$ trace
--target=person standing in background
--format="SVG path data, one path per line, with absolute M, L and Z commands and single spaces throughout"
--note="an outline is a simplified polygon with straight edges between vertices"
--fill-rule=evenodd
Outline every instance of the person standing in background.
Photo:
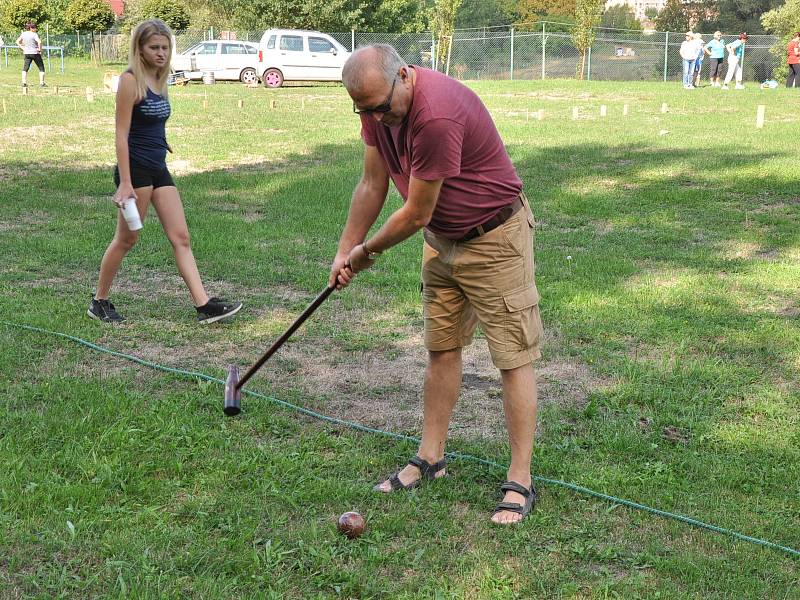
M 745 45 L 748 38 L 748 34 L 744 32 L 739 35 L 739 38 L 730 44 L 726 45 L 728 52 L 728 68 L 722 89 L 727 90 L 729 82 L 733 79 L 735 74 L 736 82 L 735 89 L 744 89 L 742 82 L 743 76 L 742 63 L 744 55 Z
M 713 39 L 705 46 L 704 51 L 710 58 L 709 75 L 712 87 L 720 87 L 720 80 L 722 69 L 722 65 L 724 61 L 725 44 L 720 31 L 716 31 L 713 36 Z
M 694 39 L 693 33 L 689 31 L 685 33 L 685 38 L 680 47 L 679 52 L 682 59 L 683 71 L 683 87 L 686 89 L 694 89 L 693 80 L 694 64 L 697 57 L 696 46 Z
M 787 88 L 797 87 L 800 82 L 800 32 L 796 32 L 787 47 L 787 62 L 790 70 L 786 84 Z
M 22 74 L 22 87 L 27 89 L 27 73 L 30 68 L 31 63 L 34 62 L 39 70 L 40 87 L 47 87 L 44 81 L 45 75 L 45 70 L 41 52 L 42 52 L 42 44 L 37 32 L 37 25 L 31 21 L 26 24 L 26 31 L 23 31 L 16 41 L 16 43 L 22 51 L 24 56 L 24 60 Z
M 701 74 L 702 62 L 705 54 L 704 51 L 705 44 L 702 37 L 702 34 L 698 33 L 694 33 L 693 37 L 697 50 L 697 56 L 694 63 L 693 84 L 695 87 L 699 87 L 701 78 Z

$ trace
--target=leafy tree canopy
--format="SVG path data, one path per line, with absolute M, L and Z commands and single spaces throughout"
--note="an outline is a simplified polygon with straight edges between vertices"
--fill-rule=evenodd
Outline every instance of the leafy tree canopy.
M 115 22 L 115 15 L 111 9 L 109 4 L 104 0 L 71 0 L 64 14 L 64 20 L 66 25 L 73 30 L 92 33 L 105 31 L 111 28 Z
M 621 29 L 638 30 L 642 30 L 642 25 L 640 21 L 636 19 L 632 8 L 628 5 L 621 4 L 612 6 L 604 12 L 600 25 L 601 27 Z
M 131 0 L 125 4 L 125 19 L 124 30 L 131 30 L 141 21 L 154 18 L 162 20 L 174 31 L 184 30 L 190 26 L 191 20 L 186 4 L 181 0 Z
M 14 31 L 23 29 L 26 23 L 30 21 L 40 24 L 44 22 L 48 19 L 48 10 L 43 0 L 7 0 L 3 6 L 3 23 L 5 27 Z

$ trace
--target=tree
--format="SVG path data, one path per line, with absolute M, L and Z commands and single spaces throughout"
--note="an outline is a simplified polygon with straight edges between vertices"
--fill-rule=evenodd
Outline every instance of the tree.
M 215 4 L 218 15 L 228 15 L 230 26 L 236 29 L 251 30 L 273 28 L 290 28 L 313 29 L 332 31 L 346 31 L 362 25 L 362 5 L 351 0 L 218 0 Z
M 66 24 L 65 17 L 66 10 L 71 0 L 47 0 L 48 16 L 47 21 L 50 35 L 71 33 L 69 26 Z
M 469 28 L 508 25 L 514 22 L 514 16 L 513 3 L 509 0 L 463 0 L 456 19 L 456 28 Z
M 518 22 L 525 23 L 538 21 L 545 17 L 574 17 L 576 13 L 576 0 L 518 0 L 516 7 L 516 11 L 518 18 Z
M 64 17 L 65 22 L 70 28 L 80 32 L 91 32 L 91 51 L 92 61 L 96 63 L 99 55 L 99 50 L 96 46 L 95 33 L 105 31 L 112 27 L 115 22 L 115 16 L 108 3 L 104 0 L 71 0 L 66 10 Z
M 581 52 L 581 60 L 576 69 L 579 79 L 583 80 L 585 70 L 587 54 L 589 49 L 595 41 L 596 33 L 595 29 L 601 21 L 605 4 L 604 0 L 577 0 L 575 17 L 576 21 L 571 35 L 574 46 Z
M 689 29 L 689 17 L 684 9 L 684 4 L 682 0 L 667 0 L 667 3 L 659 13 L 656 19 L 655 26 L 658 31 L 665 31 L 684 32 Z
M 430 20 L 431 30 L 434 35 L 439 41 L 437 48 L 438 60 L 444 62 L 449 51 L 455 24 L 456 14 L 461 4 L 461 0 L 436 0 L 432 10 Z
M 428 8 L 425 0 L 384 0 L 380 2 L 365 3 L 360 17 L 360 22 L 357 26 L 370 32 L 386 32 L 409 33 L 425 31 L 428 27 Z
M 770 11 L 778 8 L 784 4 L 784 0 L 717 0 L 716 5 L 715 18 L 705 19 L 704 28 L 711 30 L 718 29 L 726 33 L 737 33 L 745 31 L 751 34 L 761 34 L 766 33 L 761 16 Z
M 658 15 L 659 13 L 658 9 L 652 6 L 650 6 L 645 9 L 644 13 L 647 18 L 651 20 L 655 19 Z
M 613 5 L 602 14 L 601 27 L 620 29 L 636 30 L 638 31 L 642 30 L 642 25 L 640 21 L 636 19 L 632 8 L 628 5 Z
M 43 0 L 7 0 L 3 6 L 4 10 L 3 21 L 6 26 L 13 30 L 22 30 L 27 22 L 31 21 L 38 24 L 47 20 L 48 16 L 48 10 Z
M 800 31 L 800 0 L 786 0 L 786 4 L 780 7 L 769 11 L 762 15 L 761 22 L 765 30 L 779 37 L 779 41 L 769 51 L 781 58 L 781 65 L 776 71 L 776 76 L 785 80 L 788 73 L 788 67 L 786 62 L 787 56 L 786 48 L 789 41 L 793 36 L 795 32 Z
M 125 30 L 130 30 L 141 21 L 154 18 L 162 20 L 174 31 L 180 31 L 185 29 L 191 24 L 189 12 L 182 0 L 135 0 L 126 3 L 125 12 Z

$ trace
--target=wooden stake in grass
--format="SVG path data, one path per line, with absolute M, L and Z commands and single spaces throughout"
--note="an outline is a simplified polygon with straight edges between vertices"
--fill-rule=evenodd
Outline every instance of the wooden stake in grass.
M 22 95 L 26 95 L 28 94 L 28 90 L 27 86 L 22 88 Z
M 545 113 L 544 109 L 539 109 L 537 112 L 537 119 L 540 121 L 544 120 Z
M 661 106 L 661 113 L 667 113 L 668 111 L 668 107 L 666 102 L 663 102 Z
M 86 87 L 86 96 L 87 102 L 94 102 L 94 91 L 92 87 Z
M 240 99 L 239 101 L 238 99 L 238 108 L 241 109 L 244 107 L 244 100 Z
M 275 109 L 276 107 L 276 102 L 274 99 L 270 101 L 270 107 L 271 109 Z
M 578 119 L 579 114 L 579 110 L 578 107 L 573 107 L 572 110 L 572 119 L 574 120 Z
M 606 117 L 607 115 L 607 109 L 606 105 L 601 105 L 600 108 L 600 116 L 602 117 Z
M 208 100 L 203 100 L 202 105 L 203 109 L 208 109 Z
M 623 107 L 623 116 L 628 116 L 629 112 L 629 106 L 628 104 L 624 104 Z
M 765 105 L 758 105 L 757 108 L 756 124 L 756 128 L 763 128 L 765 120 Z
M 53 94 L 57 96 L 59 94 L 59 90 L 58 86 L 53 86 L 52 91 L 53 89 Z

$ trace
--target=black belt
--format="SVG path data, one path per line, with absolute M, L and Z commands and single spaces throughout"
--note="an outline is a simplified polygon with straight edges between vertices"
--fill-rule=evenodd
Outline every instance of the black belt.
M 522 200 L 518 197 L 513 203 L 503 208 L 492 218 L 468 231 L 464 236 L 456 241 L 461 242 L 468 241 L 485 234 L 500 226 L 504 223 L 521 209 L 523 205 Z

